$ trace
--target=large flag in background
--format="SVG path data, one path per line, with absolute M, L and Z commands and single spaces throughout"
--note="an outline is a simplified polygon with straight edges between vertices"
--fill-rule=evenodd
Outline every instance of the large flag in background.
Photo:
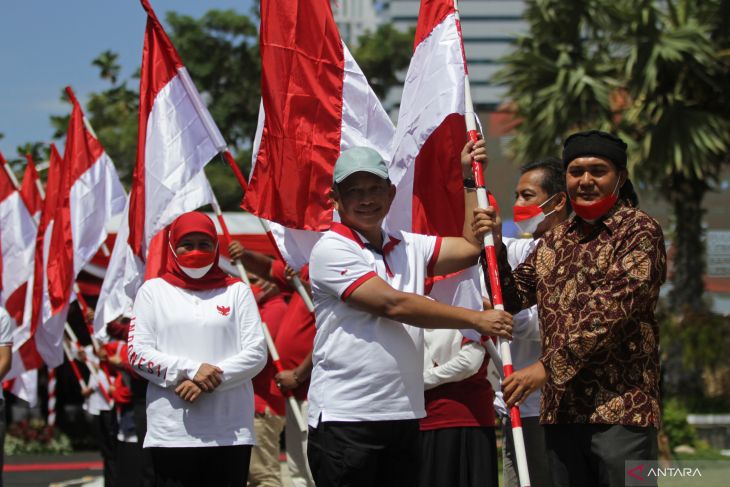
M 19 192 L 9 174 L 10 168 L 0 154 L 0 305 L 6 308 L 13 319 L 19 322 L 22 318 L 28 279 L 31 273 L 33 258 L 34 243 L 36 235 L 36 225 Z
M 73 105 L 66 140 L 61 186 L 56 206 L 49 254 L 46 263 L 47 286 L 53 324 L 46 325 L 47 319 L 42 322 L 44 345 L 39 351 L 48 365 L 52 367 L 62 362 L 63 356 L 61 345 L 63 330 L 76 276 L 97 252 L 107 236 L 106 226 L 113 217 L 121 213 L 124 208 L 126 196 L 111 159 L 88 126 L 79 103 L 69 87 L 65 88 Z
M 464 99 L 466 64 L 461 36 L 453 0 L 422 0 L 417 25 L 412 59 L 405 80 L 399 112 L 392 159 L 389 174 L 398 191 L 386 221 L 387 228 L 441 236 L 462 236 L 465 206 L 460 152 L 466 142 L 465 103 Z M 477 310 L 482 307 L 478 268 L 474 267 L 455 275 L 429 283 L 430 295 L 440 301 Z
M 37 223 L 39 221 L 44 197 L 40 178 L 35 166 L 32 155 L 28 153 L 26 156 L 27 164 L 25 169 L 20 191 L 22 197 L 29 211 Z
M 370 146 L 389 161 L 394 127 L 368 83 L 364 75 L 341 39 L 333 17 L 329 0 L 261 0 L 260 46 L 262 62 L 262 107 L 254 150 L 254 164 L 243 204 L 245 209 L 273 223 L 272 228 L 280 250 L 290 264 L 297 268 L 307 261 L 318 232 L 329 229 L 334 217 L 328 194 L 331 187 L 334 165 L 341 151 L 354 146 Z
M 203 170 L 204 166 L 227 145 L 212 119 L 179 56 L 147 0 L 140 0 L 148 15 L 144 43 L 140 80 L 139 126 L 137 158 L 130 195 L 96 308 L 95 329 L 100 332 L 106 323 L 128 311 L 145 274 L 145 268 L 152 239 L 179 215 L 210 203 L 213 196 Z

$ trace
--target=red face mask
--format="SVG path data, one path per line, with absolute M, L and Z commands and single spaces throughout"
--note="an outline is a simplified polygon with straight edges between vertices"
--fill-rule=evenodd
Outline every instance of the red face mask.
M 212 251 L 191 250 L 185 253 L 185 254 L 177 256 L 178 263 L 182 266 L 192 268 L 201 268 L 212 264 L 216 254 Z
M 604 215 L 614 206 L 618 199 L 617 191 L 620 180 L 618 180 L 613 193 L 595 202 L 588 204 L 581 204 L 572 199 L 571 202 L 573 209 L 578 216 L 589 222 L 595 221 L 596 220 Z
M 202 278 L 211 268 L 213 265 L 215 257 L 215 251 L 209 251 L 193 250 L 178 256 L 173 250 L 173 253 L 182 271 L 186 273 L 190 277 L 194 279 Z

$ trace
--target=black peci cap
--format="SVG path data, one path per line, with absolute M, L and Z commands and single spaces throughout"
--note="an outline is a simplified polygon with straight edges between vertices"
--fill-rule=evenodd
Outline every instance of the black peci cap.
M 574 159 L 585 156 L 595 156 L 605 158 L 613 162 L 617 169 L 621 170 L 627 168 L 627 145 L 623 140 L 612 134 L 596 130 L 591 130 L 572 134 L 566 140 L 563 147 L 563 163 L 565 167 Z

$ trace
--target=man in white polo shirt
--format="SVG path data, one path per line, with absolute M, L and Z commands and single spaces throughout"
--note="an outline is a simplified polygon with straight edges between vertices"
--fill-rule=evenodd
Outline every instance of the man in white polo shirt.
M 418 484 L 419 460 L 419 418 L 425 416 L 423 386 L 423 328 L 477 329 L 483 335 L 511 337 L 511 315 L 502 311 L 477 311 L 449 306 L 423 297 L 425 280 L 429 276 L 453 273 L 475 264 L 481 250 L 479 242 L 484 233 L 480 225 L 465 225 L 464 237 L 443 238 L 400 232 L 386 234 L 381 226 L 395 195 L 395 187 L 389 182 L 386 164 L 373 149 L 359 147 L 343 151 L 335 165 L 332 197 L 342 223 L 333 224 L 314 247 L 310 262 L 310 276 L 314 299 L 317 331 L 314 342 L 313 365 L 309 394 L 309 462 L 317 487 L 339 486 L 409 486 Z M 465 176 L 469 178 L 471 157 L 482 162 L 486 157 L 485 144 L 469 142 L 461 153 Z M 468 221 L 472 220 L 476 199 L 474 193 L 467 191 L 465 195 Z

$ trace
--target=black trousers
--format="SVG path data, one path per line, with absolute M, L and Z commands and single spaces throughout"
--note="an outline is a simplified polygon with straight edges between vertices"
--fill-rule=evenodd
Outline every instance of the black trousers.
M 154 469 L 156 487 L 240 487 L 245 485 L 247 480 L 251 453 L 251 445 L 234 446 L 179 448 L 150 448 Z
M 0 487 L 3 487 L 3 480 L 4 458 L 4 447 L 6 431 L 6 422 L 5 403 L 3 395 L 0 390 Z
M 531 487 L 553 487 L 553 483 L 546 448 L 544 428 L 539 422 L 539 416 L 521 418 L 523 436 L 525 447 Z M 509 416 L 503 419 L 503 459 L 504 487 L 520 487 L 511 423 Z
M 355 422 L 320 422 L 317 428 L 309 428 L 307 459 L 317 487 L 418 487 L 420 455 L 419 446 L 419 420 L 396 420 L 391 421 Z
M 626 471 L 625 460 L 656 460 L 658 452 L 656 428 L 650 427 L 646 428 L 618 425 L 568 424 L 564 425 L 544 425 L 547 451 L 555 487 L 580 487 L 589 486 L 602 487 L 624 487 Z
M 97 415 L 93 416 L 92 426 L 103 461 L 104 477 L 104 483 L 105 487 L 113 487 L 117 485 L 117 426 L 116 411 L 102 411 Z
M 134 396 L 132 406 L 136 432 L 138 439 L 138 445 L 139 461 L 138 465 L 139 473 L 139 483 L 129 485 L 136 485 L 140 487 L 151 487 L 155 485 L 155 480 L 154 471 L 151 453 L 148 448 L 143 448 L 143 444 L 146 433 L 147 426 L 146 417 L 146 399 L 144 394 L 146 394 L 146 381 L 144 381 L 144 388 L 141 396 L 138 394 Z M 138 389 L 133 387 L 133 390 L 136 394 Z
M 495 427 L 459 427 L 430 430 L 421 432 L 421 462 L 420 487 L 498 487 L 498 476 Z

